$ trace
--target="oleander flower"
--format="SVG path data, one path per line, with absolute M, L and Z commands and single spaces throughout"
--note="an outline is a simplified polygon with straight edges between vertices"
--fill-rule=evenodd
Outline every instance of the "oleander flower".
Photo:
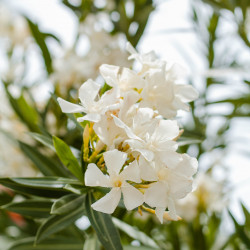
M 186 154 L 179 154 L 180 162 L 172 166 L 160 164 L 148 163 L 142 159 L 140 163 L 140 167 L 142 175 L 141 176 L 143 180 L 157 181 L 149 185 L 151 186 L 146 189 L 144 197 L 145 197 L 145 203 L 152 207 L 156 207 L 155 211 L 156 215 L 162 224 L 163 221 L 163 215 L 167 207 L 168 208 L 170 217 L 174 220 L 177 220 L 177 216 L 175 206 L 175 201 L 183 198 L 192 191 L 192 183 L 193 181 L 192 176 L 196 173 L 198 165 L 197 160 L 191 157 Z M 151 168 L 148 164 L 154 165 Z M 146 170 L 147 168 L 147 173 L 143 174 Z
M 87 120 L 92 122 L 96 122 L 100 121 L 101 117 L 106 111 L 118 108 L 120 104 L 117 101 L 117 93 L 112 89 L 108 91 L 100 98 L 96 101 L 101 86 L 92 80 L 90 79 L 80 86 L 79 93 L 80 105 L 71 103 L 60 98 L 57 99 L 61 108 L 64 113 L 80 113 L 82 112 L 87 114 L 82 117 L 78 117 L 80 118 L 76 119 L 80 122 Z
M 176 121 L 157 119 L 152 117 L 154 112 L 150 109 L 140 109 L 141 112 L 138 112 L 133 121 L 132 127 L 129 127 L 117 117 L 113 116 L 115 122 L 118 127 L 123 128 L 129 138 L 125 140 L 125 143 L 128 143 L 132 151 L 136 151 L 143 155 L 144 158 L 149 161 L 152 161 L 157 153 L 165 152 L 162 154 L 158 155 L 162 158 L 167 160 L 169 153 L 175 152 L 177 148 L 177 144 L 174 140 L 179 134 L 179 128 Z
M 123 194 L 123 199 L 125 207 L 129 210 L 131 210 L 139 206 L 143 203 L 143 194 L 138 190 L 127 182 L 127 180 L 137 183 L 141 183 L 140 176 L 139 167 L 136 161 L 133 162 L 123 168 L 123 166 L 127 158 L 127 154 L 114 149 L 115 150 L 104 152 L 104 158 L 109 176 L 103 174 L 101 170 L 93 163 L 89 164 L 85 174 L 85 184 L 88 186 L 96 186 L 107 187 L 111 188 L 111 191 L 99 200 L 92 204 L 92 208 L 98 211 L 111 214 L 113 213 L 119 202 L 121 198 L 121 194 Z

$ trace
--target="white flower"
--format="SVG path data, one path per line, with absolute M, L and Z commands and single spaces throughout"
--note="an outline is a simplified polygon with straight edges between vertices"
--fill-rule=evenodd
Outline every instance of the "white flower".
M 119 109 L 115 110 L 111 110 L 107 112 L 106 112 L 104 116 L 103 114 L 100 121 L 94 124 L 93 128 L 95 132 L 102 141 L 102 142 L 106 144 L 108 149 L 113 149 L 127 138 L 126 134 L 123 129 L 122 130 L 119 126 L 118 128 L 115 123 L 112 115 L 114 115 L 120 118 L 125 120 L 130 124 L 132 124 L 132 120 L 136 111 L 136 108 L 134 104 L 135 104 L 139 97 L 138 96 L 137 92 L 133 91 L 130 91 L 125 93 L 120 105 Z
M 159 114 L 166 118 L 172 118 L 176 115 L 178 110 L 182 110 L 189 111 L 189 106 L 185 103 L 195 100 L 198 96 L 197 92 L 191 85 L 177 84 L 176 82 L 178 79 L 175 73 L 175 69 L 176 68 L 172 67 L 168 70 L 162 69 L 155 69 L 148 71 L 145 77 L 147 84 L 142 90 L 141 95 L 142 100 L 140 103 L 140 107 L 150 107 L 159 112 Z
M 140 109 L 133 121 L 132 128 L 128 127 L 125 123 L 118 118 L 114 116 L 114 120 L 117 126 L 124 129 L 128 137 L 124 142 L 128 143 L 132 151 L 136 151 L 142 154 L 145 159 L 149 161 L 153 160 L 155 156 L 155 153 L 164 153 L 159 155 L 162 158 L 167 160 L 169 156 L 168 154 L 176 151 L 177 147 L 177 143 L 173 139 L 177 137 L 179 133 L 179 128 L 176 121 L 155 119 L 152 118 L 153 114 L 153 110 L 145 108 L 146 109 Z
M 159 69 L 164 68 L 166 64 L 165 62 L 157 58 L 157 57 L 154 51 L 151 51 L 145 54 L 139 54 L 132 45 L 128 42 L 126 47 L 127 51 L 131 54 L 128 58 L 130 60 L 134 59 L 138 61 L 142 66 L 142 70 L 141 68 L 140 73 L 142 75 L 150 69 L 154 68 Z
M 156 207 L 155 211 L 158 218 L 162 224 L 163 220 L 163 215 L 167 207 L 168 208 L 170 217 L 174 220 L 178 219 L 175 208 L 175 200 L 184 198 L 186 195 L 192 191 L 192 176 L 196 173 L 198 164 L 196 159 L 191 157 L 186 154 L 179 154 L 180 161 L 177 165 L 173 166 L 156 165 L 152 165 L 152 163 L 148 163 L 142 159 L 140 162 L 141 175 L 144 180 L 157 181 L 157 182 L 151 184 L 149 188 L 145 192 L 145 201 L 148 205 L 152 207 Z M 152 166 L 150 170 L 150 166 L 146 166 L 149 164 Z M 147 169 L 148 173 L 145 173 Z
M 167 68 L 165 61 L 159 60 L 153 52 L 146 54 L 140 55 L 128 42 L 127 47 L 128 51 L 132 54 L 129 58 L 130 60 L 134 58 L 139 61 L 142 65 L 142 69 L 138 74 L 143 77 L 144 81 L 143 87 L 141 93 L 141 98 L 140 107 L 148 107 L 158 111 L 164 118 L 172 118 L 176 116 L 178 110 L 183 110 L 188 111 L 189 107 L 187 103 L 197 99 L 198 95 L 197 91 L 190 85 L 178 84 L 178 80 L 182 74 L 178 69 L 181 68 L 176 65 Z
M 125 207 L 129 210 L 133 209 L 139 206 L 143 203 L 143 194 L 138 190 L 125 181 L 128 180 L 138 183 L 141 182 L 140 178 L 140 174 L 138 165 L 136 161 L 133 162 L 124 168 L 120 174 L 120 172 L 127 158 L 127 154 L 114 149 L 115 150 L 109 151 L 104 153 L 104 158 L 109 176 L 104 175 L 100 169 L 93 163 L 89 164 L 85 174 L 85 182 L 86 186 L 95 186 L 108 187 L 112 188 L 110 192 L 104 196 L 104 197 L 92 204 L 92 208 L 98 211 L 111 214 L 113 213 L 119 202 L 122 193 Z
M 81 105 L 71 103 L 60 98 L 57 99 L 61 108 L 64 113 L 78 113 L 83 112 L 87 114 L 77 119 L 80 122 L 86 120 L 94 122 L 99 122 L 101 119 L 101 115 L 103 115 L 106 111 L 118 108 L 120 104 L 118 103 L 117 94 L 114 90 L 108 90 L 97 102 L 96 99 L 100 89 L 100 85 L 89 79 L 80 87 L 79 92 L 79 98 L 81 102 Z
M 104 64 L 100 66 L 100 72 L 103 77 L 107 83 L 109 85 L 113 87 L 118 87 L 119 85 L 119 89 L 123 92 L 129 91 L 134 89 L 138 89 L 138 90 L 144 87 L 146 83 L 145 80 L 134 71 L 127 68 L 123 68 L 116 66 Z

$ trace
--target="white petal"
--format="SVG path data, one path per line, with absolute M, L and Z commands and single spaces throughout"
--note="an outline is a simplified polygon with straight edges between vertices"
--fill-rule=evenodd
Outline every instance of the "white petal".
M 153 165 L 149 162 L 144 159 L 145 158 L 141 156 L 139 159 L 139 163 L 141 178 L 142 179 L 146 181 L 157 181 L 158 179 L 158 177 L 155 169 Z
M 167 187 L 165 183 L 161 182 L 157 182 L 152 184 L 151 185 L 148 189 L 147 188 L 144 195 L 145 201 L 149 206 L 154 207 L 167 207 Z
M 164 164 L 166 166 L 171 169 L 175 168 L 180 163 L 182 159 L 181 154 L 176 153 L 178 152 L 170 151 L 166 151 L 164 152 L 158 152 L 156 153 L 156 157 L 160 159 Z
M 173 139 L 179 135 L 179 128 L 177 122 L 178 121 L 168 120 L 160 120 L 159 126 L 157 127 L 155 132 L 162 141 L 165 140 L 169 140 Z
M 140 138 L 134 134 L 130 128 L 118 118 L 116 116 L 112 115 L 111 115 L 113 118 L 116 125 L 121 128 L 124 129 L 129 138 L 134 139 L 141 140 L 141 138 Z
M 89 80 L 82 84 L 79 90 L 79 97 L 82 103 L 87 105 L 94 101 L 96 97 L 97 96 L 100 89 L 100 85 L 93 81 L 94 80 L 89 79 Z
M 76 113 L 85 112 L 85 110 L 83 106 L 76 104 L 71 103 L 59 97 L 58 99 L 57 97 L 57 100 L 61 108 L 62 112 L 67 113 Z
M 155 212 L 155 213 L 157 217 L 161 223 L 162 224 L 163 223 L 163 219 L 164 213 L 166 209 L 166 207 L 156 207 Z
M 148 161 L 152 161 L 154 158 L 154 153 L 152 151 L 144 149 L 134 149 L 134 151 L 139 151 L 137 152 L 141 153 L 142 156 Z
M 127 154 L 123 152 L 116 150 L 118 149 L 113 149 L 115 150 L 108 151 L 103 154 L 104 155 L 104 159 L 108 170 L 109 175 L 110 174 L 113 172 L 117 174 L 118 175 L 121 169 L 127 158 Z
M 125 169 L 121 172 L 120 177 L 121 175 L 124 180 L 129 180 L 134 182 L 139 183 L 141 182 L 140 175 L 140 170 L 137 162 L 136 160 L 134 161 L 124 168 Z
M 171 196 L 172 197 L 176 199 L 181 199 L 185 197 L 186 195 L 192 191 L 192 185 L 193 181 L 192 178 L 188 178 L 182 175 L 176 174 L 173 170 L 168 182 L 169 183 Z
M 174 220 L 178 220 L 178 218 L 176 212 L 174 200 L 172 198 L 168 198 L 168 204 L 169 216 Z
M 138 190 L 129 184 L 124 187 L 121 187 L 121 188 L 123 195 L 124 204 L 127 209 L 127 210 L 131 210 L 143 204 L 144 198 L 142 193 Z
M 100 169 L 94 163 L 90 163 L 87 168 L 86 172 L 85 173 L 85 185 L 88 186 L 96 186 L 107 187 L 111 187 L 111 185 L 108 177 L 104 175 Z
M 195 88 L 193 86 L 189 85 L 175 85 L 175 90 L 177 95 L 178 94 L 183 102 L 190 102 L 198 98 L 199 94 Z
M 121 196 L 121 189 L 119 188 L 112 188 L 110 192 L 100 199 L 91 205 L 91 207 L 97 211 L 110 214 L 113 213 L 117 206 L 120 200 Z
M 90 114 L 92 113 L 88 114 L 82 117 L 78 117 L 77 120 L 78 122 L 82 122 L 86 120 L 91 121 L 89 122 L 93 122 L 95 123 L 100 121 L 101 117 L 99 114 Z
M 112 65 L 104 64 L 102 65 L 101 65 L 99 69 L 102 76 L 108 85 L 115 87 L 117 84 L 117 77 L 119 70 L 120 67 Z
M 175 169 L 178 172 L 183 175 L 188 176 L 186 177 L 191 177 L 193 175 L 197 172 L 198 164 L 198 163 L 197 159 L 186 154 L 182 154 L 181 157 L 182 157 L 182 161 L 180 161 L 178 165 Z

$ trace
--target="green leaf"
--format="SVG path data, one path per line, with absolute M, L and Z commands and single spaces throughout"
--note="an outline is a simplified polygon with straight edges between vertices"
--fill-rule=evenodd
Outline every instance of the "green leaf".
M 91 208 L 91 205 L 94 201 L 93 195 L 89 192 L 86 197 L 86 199 L 85 206 L 87 215 L 91 223 L 97 234 L 98 238 L 106 250 L 123 250 L 120 240 L 119 232 L 118 231 L 115 227 L 113 223 L 110 215 L 102 213 L 96 211 Z
M 54 149 L 52 138 L 48 136 L 37 133 L 33 133 L 29 132 L 28 134 L 33 138 L 45 146 L 49 148 L 55 152 L 55 147 Z
M 64 186 L 68 183 L 74 183 L 75 180 L 53 177 L 43 177 L 39 178 L 0 178 L 0 184 L 1 184 L 7 187 L 16 191 L 16 192 L 28 195 L 33 195 L 41 197 L 54 198 L 58 198 L 67 194 L 69 194 L 69 191 L 65 190 L 64 191 Z
M 71 209 L 67 210 L 67 214 L 57 215 L 53 215 L 48 218 L 40 227 L 38 230 L 36 237 L 36 243 L 40 242 L 44 239 L 57 232 L 67 227 L 73 223 L 84 214 L 85 205 L 82 199 L 75 203 L 77 204 L 72 204 Z
M 26 17 L 27 20 L 33 36 L 38 46 L 40 47 L 43 57 L 47 71 L 48 74 L 52 73 L 53 70 L 52 65 L 52 61 L 51 56 L 45 41 L 46 35 L 46 33 L 42 33 L 39 29 L 38 25 L 34 23 L 29 19 Z
M 50 210 L 53 203 L 51 201 L 41 200 L 26 200 L 18 203 L 16 202 L 10 203 L 4 206 L 1 207 L 6 210 L 20 214 L 24 216 L 32 217 L 37 218 L 45 218 L 49 217 L 50 213 Z
M 83 204 L 85 200 L 85 195 L 80 196 L 75 194 L 70 194 L 65 196 L 64 196 L 59 199 L 53 203 L 53 205 L 51 208 L 51 214 L 57 214 L 57 215 L 69 213 L 71 211 L 72 211 Z
M 137 246 L 139 247 L 135 246 L 133 246 L 127 245 L 129 246 L 124 246 L 124 250 L 152 250 L 156 248 L 147 247 L 143 246 Z
M 8 250 L 82 250 L 83 248 L 83 243 L 78 241 L 74 238 L 75 239 L 59 237 L 58 236 L 56 237 L 52 237 L 51 239 L 47 239 L 42 242 L 42 243 L 34 245 L 35 238 L 33 237 L 28 238 L 19 240 L 14 243 Z
M 39 120 L 39 115 L 34 107 L 30 106 L 26 100 L 23 95 L 23 92 L 18 98 L 14 98 L 9 91 L 7 87 L 7 85 L 5 85 L 5 91 L 11 105 L 15 112 L 22 121 L 28 126 L 31 131 L 40 132 L 40 130 L 37 124 Z
M 234 223 L 235 227 L 235 228 L 237 235 L 245 245 L 248 248 L 250 245 L 250 239 L 249 237 L 244 230 L 244 226 L 238 224 L 238 223 L 234 217 L 231 213 L 232 212 L 228 211 L 230 216 L 232 219 Z
M 54 189 L 63 188 L 66 186 L 64 185 L 71 184 L 80 185 L 82 184 L 78 181 L 74 179 L 64 178 L 60 177 L 56 177 L 48 176 L 50 177 L 46 177 L 22 178 L 10 178 L 17 183 L 22 184 L 27 186 L 36 187 L 47 189 Z
M 9 193 L 2 190 L 0 192 L 0 206 L 2 206 L 6 204 L 11 202 L 13 198 L 13 195 L 10 195 Z
M 42 173 L 47 176 L 56 176 L 69 177 L 70 173 L 62 166 L 61 166 L 56 162 L 53 160 L 47 157 L 41 153 L 34 147 L 32 147 L 29 145 L 20 141 L 19 140 L 19 144 L 21 149 L 25 155 L 29 157 L 29 158 Z
M 87 238 L 84 244 L 83 250 L 100 250 L 100 246 L 101 247 L 99 242 L 96 236 L 96 234 L 93 234 L 93 235 Z
M 146 246 L 147 246 L 159 249 L 159 246 L 155 243 L 156 242 L 144 233 L 126 223 L 125 223 L 118 219 L 113 217 L 112 220 L 117 228 L 119 229 L 128 235 L 132 238 L 137 240 L 139 241 Z
M 55 136 L 53 136 L 53 140 L 54 146 L 56 150 L 58 156 L 61 161 L 82 183 L 84 183 L 84 178 L 81 167 L 72 152 L 69 146 L 63 141 Z

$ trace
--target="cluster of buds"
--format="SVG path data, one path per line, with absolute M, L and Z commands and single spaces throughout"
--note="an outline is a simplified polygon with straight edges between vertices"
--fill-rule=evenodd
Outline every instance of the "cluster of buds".
M 101 95 L 101 86 L 92 80 L 86 81 L 79 89 L 80 104 L 72 104 L 58 97 L 58 101 L 63 112 L 68 113 L 84 113 L 83 117 L 78 117 L 78 122 L 89 121 L 91 125 L 85 127 L 85 141 L 90 131 L 95 134 L 96 140 L 91 147 L 98 147 L 98 151 L 102 152 L 99 157 L 91 156 L 91 160 L 85 173 L 85 185 L 94 187 L 98 186 L 112 189 L 106 195 L 91 205 L 94 210 L 112 214 L 119 203 L 122 195 L 125 206 L 129 211 L 138 207 L 139 211 L 144 210 L 154 213 L 162 223 L 164 217 L 174 220 L 178 220 L 175 207 L 176 200 L 183 198 L 192 191 L 193 176 L 196 172 L 198 164 L 196 159 L 186 154 L 177 153 L 178 144 L 176 141 L 182 133 L 175 118 L 178 110 L 188 110 L 188 102 L 192 101 L 198 97 L 197 91 L 191 85 L 178 84 L 178 76 L 175 72 L 174 66 L 170 67 L 163 61 L 158 59 L 154 52 L 140 55 L 128 42 L 127 49 L 130 54 L 129 59 L 134 59 L 142 65 L 139 72 L 126 68 L 110 65 L 104 65 L 100 66 L 100 72 L 105 81 L 111 88 Z M 104 145 L 104 150 L 100 151 L 100 145 Z

